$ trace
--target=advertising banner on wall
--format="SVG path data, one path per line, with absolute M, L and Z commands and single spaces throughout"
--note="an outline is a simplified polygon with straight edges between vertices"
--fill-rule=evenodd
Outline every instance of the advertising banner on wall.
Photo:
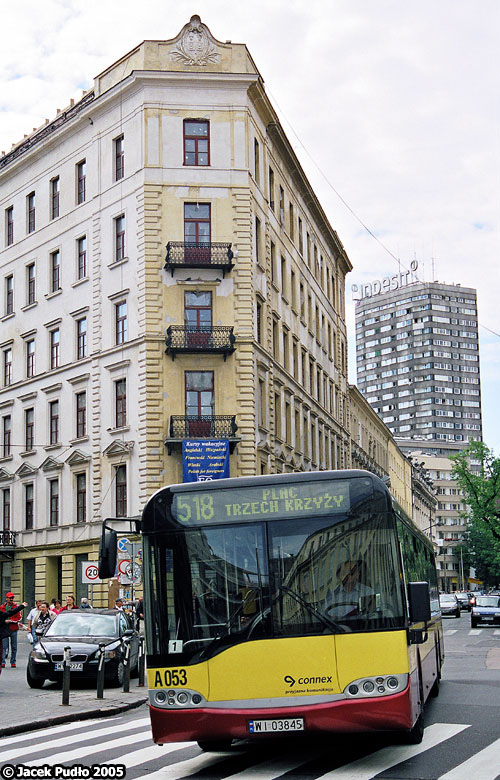
M 182 445 L 183 461 L 183 482 L 209 481 L 215 479 L 230 477 L 229 462 L 229 440 L 220 440 L 184 440 Z

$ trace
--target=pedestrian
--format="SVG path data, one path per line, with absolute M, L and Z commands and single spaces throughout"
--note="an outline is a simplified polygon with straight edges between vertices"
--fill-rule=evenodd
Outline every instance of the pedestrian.
M 0 639 L 2 646 L 2 657 L 1 668 L 5 668 L 5 659 L 10 640 L 11 656 L 11 667 L 16 669 L 17 645 L 17 634 L 21 617 L 20 612 L 28 605 L 24 601 L 21 606 L 14 603 L 14 593 L 8 591 L 4 604 L 0 605 Z
M 92 609 L 92 605 L 89 602 L 87 598 L 83 597 L 81 599 L 80 609 Z
M 137 602 L 135 607 L 136 623 L 136 628 L 139 632 L 140 628 L 140 621 L 144 619 L 144 611 L 143 598 L 140 598 Z
M 40 604 L 40 609 L 33 621 L 33 627 L 35 631 L 37 641 L 43 636 L 48 628 L 56 617 L 54 613 L 50 611 L 50 606 L 48 602 L 44 601 Z
M 124 602 L 123 598 L 119 597 L 116 599 L 115 600 L 115 608 L 121 611 L 124 611 Z
M 62 609 L 61 601 L 57 598 L 53 598 L 52 601 L 51 605 L 50 610 L 56 615 L 60 613 Z
M 66 602 L 65 606 L 62 607 L 61 611 L 69 610 L 74 609 L 78 609 L 78 608 L 75 601 L 75 597 L 72 595 L 68 595 L 66 598 Z
M 36 637 L 33 625 L 33 621 L 39 612 L 42 601 L 41 599 L 36 599 L 35 605 L 28 614 L 27 619 L 27 631 L 29 632 L 28 636 L 31 636 L 30 642 L 36 642 Z

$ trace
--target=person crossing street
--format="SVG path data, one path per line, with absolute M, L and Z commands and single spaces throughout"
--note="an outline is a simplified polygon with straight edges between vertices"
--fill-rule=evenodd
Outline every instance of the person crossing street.
M 20 605 L 15 604 L 14 599 L 14 593 L 8 592 L 6 595 L 6 600 L 0 607 L 0 640 L 2 647 L 2 655 L 1 668 L 5 667 L 6 654 L 10 643 L 10 659 L 12 668 L 16 668 L 17 650 L 17 634 L 21 620 L 20 612 L 28 605 L 25 601 Z

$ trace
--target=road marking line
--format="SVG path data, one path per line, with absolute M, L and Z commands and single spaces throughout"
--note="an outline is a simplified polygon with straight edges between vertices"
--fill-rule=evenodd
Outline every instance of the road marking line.
M 110 750 L 124 746 L 130 746 L 132 740 L 137 739 L 137 736 L 132 735 L 128 735 L 117 739 L 101 742 L 75 749 L 68 750 L 61 753 L 52 753 L 50 757 L 50 763 L 57 762 L 57 763 L 74 762 L 78 759 L 85 758 L 90 758 L 91 763 L 99 763 L 99 759 L 93 757 L 99 755 L 102 751 Z M 48 762 L 46 757 L 26 762 L 30 766 L 38 766 Z M 142 739 L 148 739 L 149 735 L 145 733 Z M 119 731 L 123 733 L 125 729 Z
M 499 775 L 500 757 L 500 738 L 487 747 L 439 778 L 439 780 L 469 780 L 474 777 L 484 780 L 493 780 Z
M 166 777 L 169 780 L 179 780 L 195 772 L 198 772 L 209 767 L 216 766 L 222 760 L 230 756 L 234 756 L 234 753 L 224 752 L 225 753 L 209 754 L 205 753 L 196 757 L 165 766 L 158 770 L 152 773 L 148 772 L 137 776 L 135 780 L 141 780 L 141 778 L 147 778 L 147 780 L 165 780 Z M 253 778 L 253 766 L 249 768 Z M 179 766 L 180 770 L 176 771 Z
M 447 636 L 451 635 L 455 633 L 457 633 L 457 629 L 448 629 L 444 631 L 444 635 Z
M 397 745 L 383 748 L 363 758 L 345 765 L 320 776 L 315 780 L 327 780 L 331 778 L 335 780 L 369 780 L 378 774 L 400 763 L 420 754 L 470 727 L 468 724 L 457 724 L 437 723 L 425 728 L 422 744 L 416 745 Z
M 53 734 L 61 733 L 64 730 L 66 734 L 72 728 L 81 728 L 80 723 L 66 723 L 55 726 L 33 730 L 12 737 L 0 738 L 0 748 L 14 743 L 17 745 L 24 741 L 29 741 L 33 744 L 34 737 L 38 737 L 40 736 L 47 737 Z M 98 723 L 102 723 L 102 717 L 85 721 L 86 726 L 94 725 Z M 111 722 L 107 718 L 106 722 Z M 115 721 L 116 717 L 111 720 Z
M 472 629 L 469 631 L 469 635 L 478 635 L 482 633 L 482 629 Z
M 120 758 L 119 763 L 123 763 L 128 768 L 132 768 L 146 761 L 155 760 L 177 750 L 181 750 L 189 747 L 194 748 L 198 747 L 196 743 L 192 742 L 169 743 L 162 746 L 153 743 L 146 747 L 131 752 Z

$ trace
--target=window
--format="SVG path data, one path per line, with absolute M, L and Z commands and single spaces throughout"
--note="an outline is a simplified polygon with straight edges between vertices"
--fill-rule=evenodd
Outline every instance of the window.
M 5 387 L 12 384 L 12 348 L 6 348 L 3 353 L 3 384 Z
M 212 293 L 209 291 L 200 291 L 196 292 L 185 292 L 184 297 L 184 311 L 185 323 L 190 329 L 187 335 L 189 344 L 190 335 L 196 339 L 196 344 L 200 344 L 200 334 L 194 334 L 193 331 L 199 331 L 203 328 L 203 332 L 206 336 L 206 339 L 203 338 L 202 343 L 208 343 L 210 338 L 210 332 L 212 325 Z
M 86 159 L 76 165 L 76 172 L 77 194 L 77 204 L 81 204 L 85 202 L 86 198 Z
M 11 246 L 14 242 L 14 211 L 12 206 L 6 209 L 6 246 Z
M 77 337 L 77 359 L 79 360 L 85 358 L 87 355 L 87 321 L 86 317 L 80 319 L 76 321 Z
M 24 428 L 25 426 L 24 437 L 25 451 L 29 452 L 33 450 L 35 446 L 34 437 L 34 408 L 30 408 L 25 410 L 24 419 Z
M 83 391 L 76 394 L 76 437 L 81 438 L 86 436 L 86 392 Z
M 126 342 L 127 338 L 127 304 L 125 300 L 115 304 L 115 344 L 122 344 Z
M 284 190 L 282 186 L 279 186 L 279 213 L 280 223 L 283 227 L 284 224 L 285 218 L 285 211 Z
M 5 278 L 5 314 L 8 315 L 12 314 L 14 311 L 14 279 L 13 275 L 10 275 Z
M 34 508 L 34 487 L 32 483 L 24 485 L 24 521 L 26 530 L 33 530 Z
M 127 490 L 126 467 L 125 465 L 121 465 L 116 468 L 115 477 L 115 509 L 117 517 L 127 517 Z
M 192 166 L 207 166 L 210 164 L 209 151 L 209 122 L 205 120 L 184 120 L 184 164 Z
M 259 263 L 260 259 L 260 255 L 261 233 L 261 223 L 258 217 L 256 215 L 255 220 L 255 252 L 256 262 Z
M 190 436 L 209 436 L 211 429 L 212 420 L 214 413 L 214 373 L 211 371 L 185 371 L 185 409 L 188 420 L 188 430 Z
M 60 361 L 60 333 L 59 329 L 54 329 L 56 330 L 51 331 L 49 336 L 50 344 L 50 369 L 54 369 L 59 367 Z
M 59 524 L 59 483 L 58 479 L 51 479 L 49 482 L 49 520 L 51 528 Z
M 26 374 L 27 378 L 33 377 L 35 373 L 35 341 L 36 340 L 32 339 L 26 342 Z
M 115 426 L 118 428 L 123 427 L 127 424 L 126 403 L 126 379 L 124 378 L 115 382 Z
M 31 192 L 27 197 L 27 232 L 30 233 L 34 232 L 35 228 L 35 192 Z
M 274 199 L 275 195 L 274 174 L 273 168 L 269 167 L 268 175 L 269 197 L 269 204 L 270 208 L 274 213 L 275 203 Z
M 81 236 L 77 241 L 77 279 L 80 280 L 87 277 L 87 246 L 86 236 Z
M 86 497 L 87 493 L 86 488 L 86 476 L 84 473 L 76 474 L 76 519 L 77 523 L 82 523 L 86 522 Z
M 59 402 L 57 400 L 49 403 L 49 445 L 55 445 L 59 443 Z
M 26 268 L 26 304 L 29 305 L 36 303 L 36 286 L 35 267 L 35 263 L 30 263 Z
M 59 177 L 56 177 L 50 181 L 50 213 L 51 219 L 55 219 L 59 216 L 60 206 L 60 181 Z
M 120 137 L 116 138 L 114 142 L 115 158 L 115 181 L 121 180 L 124 176 L 124 137 L 122 134 Z
M 2 418 L 2 457 L 6 458 L 11 456 L 11 415 L 7 415 Z
M 298 249 L 300 254 L 302 255 L 303 253 L 303 227 L 301 218 L 299 216 L 298 221 Z
M 123 214 L 115 219 L 115 262 L 119 262 L 125 258 L 125 217 Z
M 254 138 L 254 174 L 256 183 L 259 184 L 260 182 L 260 149 L 259 142 Z
M 11 524 L 11 501 L 10 488 L 6 488 L 2 490 L 2 520 L 3 530 L 7 531 L 10 530 Z
M 61 288 L 61 274 L 60 255 L 60 251 L 56 250 L 50 254 L 50 289 L 51 293 L 58 292 Z
M 186 204 L 184 206 L 184 239 L 186 243 L 193 244 L 205 244 L 210 243 L 211 225 L 210 204 Z
M 256 332 L 257 342 L 262 345 L 262 305 L 257 301 L 256 308 Z

